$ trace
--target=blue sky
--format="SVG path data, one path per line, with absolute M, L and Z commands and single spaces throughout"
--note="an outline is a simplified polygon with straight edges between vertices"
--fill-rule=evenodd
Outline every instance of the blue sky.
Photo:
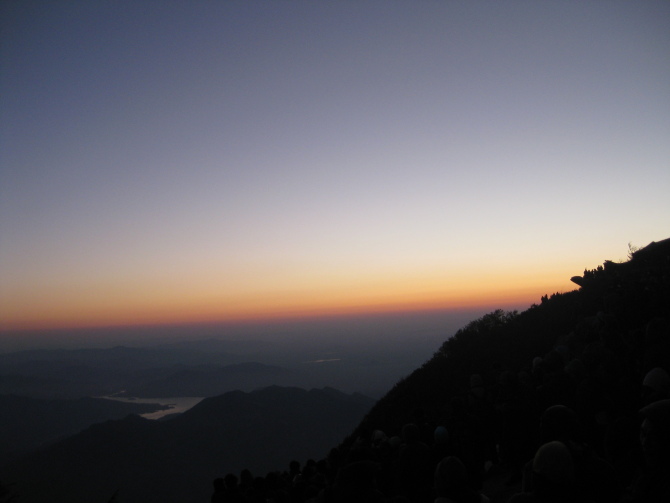
M 473 305 L 477 303 L 532 302 L 544 293 L 572 288 L 568 278 L 607 259 L 625 259 L 628 241 L 638 246 L 669 237 L 670 217 L 670 5 L 666 2 L 452 2 L 448 1 L 274 2 L 26 2 L 2 4 L 0 127 L 0 326 L 20 327 L 174 321 L 406 307 Z

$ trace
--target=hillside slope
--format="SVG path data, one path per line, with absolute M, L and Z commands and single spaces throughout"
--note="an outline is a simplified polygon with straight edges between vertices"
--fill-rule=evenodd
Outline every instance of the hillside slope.
M 114 419 L 121 419 L 130 414 L 143 414 L 168 408 L 157 404 L 125 403 L 97 398 L 83 398 L 76 400 L 43 400 L 11 395 L 0 395 L 0 466 L 24 453 L 81 431 L 92 424 Z
M 151 421 L 135 415 L 94 425 L 80 433 L 6 467 L 2 479 L 13 482 L 22 502 L 57 501 L 79 502 L 106 501 L 118 490 L 119 502 L 194 502 L 208 500 L 212 478 L 247 467 L 257 473 L 263 473 L 279 466 L 288 466 L 289 460 L 322 456 L 356 425 L 373 404 L 373 400 L 359 395 L 347 395 L 328 388 L 307 391 L 296 388 L 271 387 L 248 393 L 237 391 L 206 399 L 184 413 L 165 421 Z
M 402 425 L 415 419 L 414 413 L 418 407 L 435 419 L 443 415 L 452 397 L 469 393 L 471 374 L 480 374 L 488 387 L 495 387 L 504 370 L 532 374 L 534 357 L 545 358 L 557 349 L 568 364 L 572 359 L 583 358 L 585 349 L 598 352 L 597 358 L 621 359 L 620 364 L 627 374 L 618 377 L 633 379 L 639 387 L 646 372 L 655 367 L 661 367 L 670 372 L 670 338 L 668 322 L 670 318 L 670 238 L 649 245 L 633 253 L 629 261 L 622 263 L 608 262 L 571 279 L 581 286 L 578 290 L 542 297 L 540 303 L 521 313 L 498 310 L 470 323 L 445 342 L 430 360 L 396 385 L 378 401 L 345 445 L 361 434 L 375 428 L 398 433 Z M 589 363 L 597 367 L 602 361 Z

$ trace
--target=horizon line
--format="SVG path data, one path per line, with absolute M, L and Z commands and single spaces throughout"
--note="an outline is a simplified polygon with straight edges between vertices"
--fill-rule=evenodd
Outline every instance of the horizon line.
M 146 328 L 172 328 L 198 326 L 246 326 L 276 324 L 318 320 L 332 320 L 348 318 L 411 314 L 432 313 L 454 311 L 509 309 L 513 308 L 520 309 L 520 304 L 527 304 L 528 309 L 535 303 L 517 298 L 502 302 L 486 301 L 480 303 L 468 302 L 447 305 L 442 303 L 422 303 L 414 306 L 402 305 L 382 305 L 350 306 L 346 308 L 330 308 L 297 310 L 280 313 L 267 313 L 254 316 L 222 317 L 206 317 L 199 319 L 186 318 L 169 320 L 133 320 L 104 323 L 95 323 L 47 324 L 0 326 L 0 337 L 11 334 L 95 330 L 116 330 Z

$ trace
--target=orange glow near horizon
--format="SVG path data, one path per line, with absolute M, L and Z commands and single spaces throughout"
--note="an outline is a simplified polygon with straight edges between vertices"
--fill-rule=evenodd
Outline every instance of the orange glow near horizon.
M 576 289 L 568 278 L 608 261 L 626 260 L 628 243 L 638 247 L 667 238 L 670 227 L 670 113 L 670 65 L 665 64 L 670 8 L 663 3 L 619 2 L 614 9 L 599 2 L 570 2 L 569 8 L 557 9 L 553 2 L 526 2 L 506 13 L 458 2 L 181 2 L 173 7 L 139 0 L 118 8 L 111 2 L 61 2 L 57 8 L 25 9 L 19 1 L 1 12 L 7 29 L 0 31 L 2 82 L 0 173 L 0 337 L 9 331 L 209 323 L 235 323 L 425 310 L 523 309 L 548 294 Z
M 378 313 L 458 309 L 483 307 L 500 308 L 527 306 L 539 302 L 541 295 L 574 289 L 562 270 L 554 274 L 534 275 L 480 273 L 476 277 L 465 273 L 458 274 L 409 277 L 366 278 L 358 282 L 350 280 L 328 285 L 298 285 L 293 288 L 249 292 L 217 291 L 213 288 L 169 289 L 164 284 L 149 288 L 120 289 L 108 288 L 104 293 L 84 292 L 73 292 L 69 295 L 58 295 L 54 292 L 12 299 L 11 305 L 2 307 L 0 330 L 7 331 L 87 328 L 119 326 L 161 325 L 220 322 L 251 322 Z

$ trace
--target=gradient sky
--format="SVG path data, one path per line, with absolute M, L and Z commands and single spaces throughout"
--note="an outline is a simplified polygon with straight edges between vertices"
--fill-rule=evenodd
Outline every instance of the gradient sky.
M 294 316 L 314 314 L 492 305 L 530 305 L 546 293 L 573 290 L 570 277 L 607 260 L 626 259 L 628 242 L 639 247 L 670 236 L 670 2 L 628 1 L 198 1 L 23 1 L 2 2 L 0 105 L 0 329 L 40 328 Z

